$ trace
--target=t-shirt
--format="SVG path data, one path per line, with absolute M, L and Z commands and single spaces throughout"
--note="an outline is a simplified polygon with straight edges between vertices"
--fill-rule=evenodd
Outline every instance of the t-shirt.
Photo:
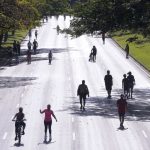
M 105 79 L 105 85 L 108 86 L 112 86 L 112 76 L 110 75 L 105 75 L 104 81 Z
M 84 95 L 89 94 L 88 88 L 87 85 L 83 84 L 80 84 L 77 91 L 78 95 Z
M 16 116 L 16 121 L 22 121 L 24 118 L 24 113 L 17 113 Z
M 52 120 L 51 116 L 53 113 L 53 111 L 51 110 L 46 109 L 44 110 L 45 116 L 45 117 L 44 121 L 49 122 Z
M 118 101 L 117 99 L 118 112 L 121 113 L 125 113 L 126 109 L 127 103 L 125 99 L 119 99 Z

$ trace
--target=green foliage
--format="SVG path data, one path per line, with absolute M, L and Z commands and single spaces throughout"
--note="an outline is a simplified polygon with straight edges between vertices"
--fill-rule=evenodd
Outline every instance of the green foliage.
M 122 29 L 123 30 L 127 30 L 136 31 L 141 33 L 145 36 L 149 35 L 150 33 L 150 2 L 147 0 L 90 0 L 82 3 L 81 2 L 77 2 L 74 7 L 74 18 L 71 22 L 71 29 L 74 36 L 75 33 L 78 37 L 79 36 L 85 33 L 94 33 L 98 31 L 99 31 L 99 33 L 103 32 L 107 32 L 114 31 Z

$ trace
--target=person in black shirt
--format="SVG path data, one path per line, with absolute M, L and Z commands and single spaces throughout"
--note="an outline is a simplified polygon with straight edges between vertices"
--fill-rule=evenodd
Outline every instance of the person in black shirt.
M 111 98 L 111 93 L 113 82 L 112 75 L 111 77 L 110 72 L 111 71 L 107 70 L 107 76 L 106 74 L 104 78 L 105 84 L 105 86 L 108 94 L 108 98 Z
M 21 107 L 19 108 L 19 112 L 18 113 L 16 113 L 16 115 L 13 117 L 13 119 L 12 119 L 14 121 L 14 120 L 17 121 L 15 122 L 15 134 L 16 134 L 15 140 L 17 140 L 18 137 L 17 137 L 17 129 L 18 129 L 18 125 L 22 125 L 23 126 L 23 131 L 22 134 L 24 135 L 26 133 L 24 131 L 25 130 L 26 124 L 24 123 L 24 120 L 25 120 L 25 116 L 23 112 L 23 108 Z M 16 119 L 16 120 L 15 119 Z
M 85 80 L 82 80 L 82 84 L 79 85 L 77 92 L 77 96 L 79 96 L 80 100 L 80 105 L 82 106 L 79 108 L 85 110 L 85 104 L 86 96 L 87 94 L 89 98 L 89 91 L 87 85 L 85 84 Z
M 133 90 L 134 84 L 135 86 L 135 81 L 134 77 L 131 72 L 128 72 L 128 77 L 127 75 L 129 89 L 129 98 L 133 99 L 132 98 Z

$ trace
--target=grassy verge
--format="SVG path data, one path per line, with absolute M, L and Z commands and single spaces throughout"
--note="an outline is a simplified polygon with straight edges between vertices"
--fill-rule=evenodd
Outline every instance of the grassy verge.
M 136 34 L 126 33 L 117 32 L 113 34 L 112 37 L 120 46 L 124 49 L 127 42 L 126 41 L 126 40 L 131 39 L 134 37 L 137 37 L 131 42 L 129 42 L 130 52 L 129 52 L 132 57 L 133 57 L 139 62 L 146 68 L 150 71 L 150 38 L 143 38 L 143 36 L 139 34 Z
M 14 39 L 15 40 L 21 42 L 25 37 L 28 32 L 28 30 L 17 30 L 15 33 L 15 35 L 11 35 L 11 33 L 9 33 L 8 38 L 6 42 L 2 44 L 2 48 L 3 46 L 4 48 L 10 46 L 14 45 L 13 44 Z

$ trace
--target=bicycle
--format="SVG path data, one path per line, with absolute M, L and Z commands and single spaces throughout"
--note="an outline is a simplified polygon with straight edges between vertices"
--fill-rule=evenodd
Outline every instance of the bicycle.
M 20 123 L 23 121 L 26 121 L 26 119 L 24 119 L 21 121 L 17 121 L 17 127 L 16 131 L 17 135 L 16 135 L 18 138 L 18 145 L 21 145 L 21 138 L 23 134 L 23 125 Z M 17 120 L 13 120 L 11 121 L 15 121 Z

